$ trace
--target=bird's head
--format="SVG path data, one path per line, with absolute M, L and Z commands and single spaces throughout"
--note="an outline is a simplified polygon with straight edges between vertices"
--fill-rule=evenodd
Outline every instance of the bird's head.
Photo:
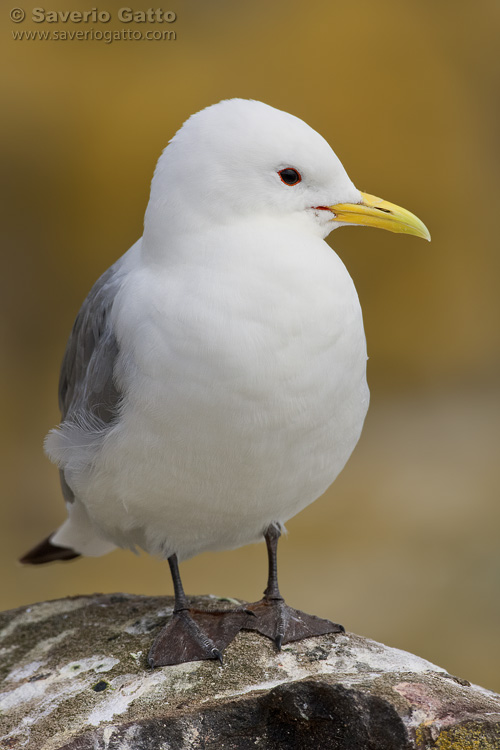
M 196 230 L 249 217 L 269 216 L 307 227 L 316 234 L 325 237 L 336 227 L 347 224 L 371 226 L 430 239 L 429 231 L 418 218 L 404 209 L 356 189 L 338 158 L 324 138 L 299 118 L 257 101 L 237 99 L 230 99 L 206 108 L 189 118 L 167 146 L 159 160 L 152 183 L 151 197 L 146 216 L 146 229 L 160 220 L 162 224 L 188 231 Z

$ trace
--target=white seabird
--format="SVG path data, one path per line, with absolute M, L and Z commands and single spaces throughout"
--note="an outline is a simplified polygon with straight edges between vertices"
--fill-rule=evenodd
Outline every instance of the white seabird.
M 300 119 L 259 102 L 235 99 L 213 105 L 189 118 L 162 153 L 153 178 L 142 238 L 96 282 L 78 314 L 63 360 L 59 394 L 62 422 L 46 436 L 46 452 L 59 469 L 69 517 L 60 528 L 22 559 L 32 564 L 84 555 L 99 556 L 117 547 L 140 548 L 169 560 L 177 599 L 173 618 L 153 644 L 149 660 L 153 666 L 219 656 L 241 627 L 259 630 L 280 644 L 320 632 L 336 632 L 342 627 L 289 608 L 278 593 L 275 546 L 283 523 L 320 496 L 342 470 L 359 438 L 370 399 L 366 379 L 366 347 L 359 298 L 344 264 L 324 240 L 333 229 L 345 224 L 363 224 L 431 239 L 426 228 L 412 213 L 357 190 L 327 142 Z M 268 585 L 262 602 L 226 614 L 191 612 L 181 585 L 177 562 L 207 550 L 229 549 L 260 540 L 265 536 L 271 564 Z

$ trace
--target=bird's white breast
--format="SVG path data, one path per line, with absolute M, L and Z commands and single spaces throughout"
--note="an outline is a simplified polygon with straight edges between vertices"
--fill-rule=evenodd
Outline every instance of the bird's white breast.
M 344 466 L 359 437 L 368 405 L 365 340 L 360 307 L 354 286 L 342 262 L 322 240 L 299 232 L 287 233 L 263 222 L 259 230 L 232 226 L 196 242 L 191 238 L 176 242 L 175 257 L 165 246 L 165 262 L 150 262 L 144 247 L 115 302 L 113 313 L 121 353 L 116 372 L 124 397 L 120 422 L 106 437 L 83 499 L 95 523 L 117 544 L 141 545 L 150 552 L 186 558 L 204 550 L 233 547 L 256 540 L 271 521 L 285 521 L 323 493 Z

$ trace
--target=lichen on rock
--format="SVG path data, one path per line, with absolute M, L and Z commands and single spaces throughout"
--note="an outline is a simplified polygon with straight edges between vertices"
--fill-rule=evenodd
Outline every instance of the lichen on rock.
M 253 632 L 242 631 L 225 652 L 223 667 L 215 662 L 197 662 L 150 670 L 146 657 L 154 635 L 172 613 L 172 598 L 118 594 L 78 597 L 37 604 L 0 614 L 0 747 L 45 750 L 168 750 L 199 749 L 236 750 L 243 748 L 331 748 L 335 750 L 428 750 L 487 750 L 500 748 L 500 696 L 449 675 L 446 671 L 418 657 L 352 634 L 324 635 L 288 645 L 278 654 L 269 640 Z M 231 603 L 206 598 L 195 600 L 195 605 L 230 607 Z

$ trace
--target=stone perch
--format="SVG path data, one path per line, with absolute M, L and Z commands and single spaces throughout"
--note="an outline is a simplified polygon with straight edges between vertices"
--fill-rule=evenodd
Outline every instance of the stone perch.
M 172 611 L 171 597 L 144 597 L 120 594 L 85 596 L 36 604 L 0 614 L 0 749 L 7 750 L 241 750 L 248 748 L 318 750 L 498 750 L 500 746 L 500 696 L 471 684 L 420 658 L 352 634 L 325 635 L 290 644 L 278 654 L 269 640 L 254 632 L 241 632 L 225 652 L 223 667 L 216 662 L 197 662 L 151 670 L 145 661 L 152 639 Z M 227 604 L 208 597 L 217 609 Z M 194 602 L 207 605 L 207 596 Z

